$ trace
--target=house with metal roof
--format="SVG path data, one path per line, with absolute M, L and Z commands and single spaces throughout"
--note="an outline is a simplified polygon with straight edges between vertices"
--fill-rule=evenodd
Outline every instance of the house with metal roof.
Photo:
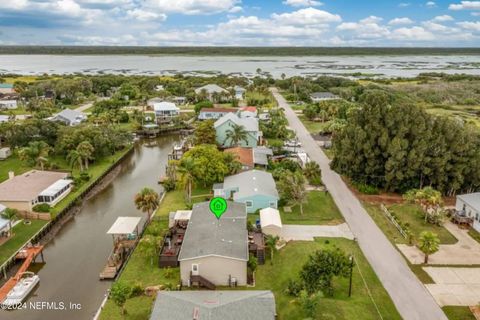
M 235 125 L 243 127 L 247 133 L 246 139 L 239 142 L 239 146 L 244 147 L 256 147 L 261 141 L 262 134 L 259 128 L 259 124 L 258 119 L 254 118 L 240 118 L 237 114 L 229 113 L 218 119 L 214 124 L 214 127 L 216 131 L 216 140 L 218 144 L 224 147 L 231 147 L 234 143 L 229 139 L 227 139 L 227 133 L 234 128 Z
M 480 192 L 475 193 L 457 195 L 455 208 L 456 210 L 456 214 L 467 219 L 471 221 L 474 220 L 472 225 L 474 229 L 480 232 Z
M 268 164 L 268 158 L 273 155 L 273 151 L 266 147 L 261 146 L 261 147 L 252 148 L 238 147 L 230 148 L 223 150 L 225 152 L 233 154 L 242 165 L 242 170 L 249 170 L 254 169 L 255 166 L 261 166 L 266 167 Z
M 252 106 L 248 106 L 246 107 L 242 107 L 237 113 L 240 118 L 257 118 L 258 114 L 258 111 L 256 107 Z
M 218 219 L 210 212 L 209 202 L 198 203 L 193 206 L 191 214 L 178 258 L 180 269 L 181 281 L 183 285 L 190 286 L 197 284 L 211 288 L 216 286 L 247 285 L 247 262 L 249 257 L 248 236 L 246 225 L 247 215 L 245 205 L 241 203 L 229 202 L 227 204 L 227 211 Z
M 163 101 L 164 102 L 156 103 L 153 106 L 156 121 L 158 124 L 169 123 L 175 118 L 179 116 L 180 114 L 180 110 L 175 104 L 175 103 Z
M 38 170 L 31 170 L 21 175 L 15 176 L 12 171 L 9 174 L 9 179 L 0 184 L 0 204 L 10 208 L 16 209 L 22 211 L 32 211 L 33 206 L 40 203 L 46 203 L 53 206 L 66 196 L 70 192 L 74 181 L 67 179 L 69 174 L 65 172 L 42 171 Z
M 229 92 L 225 89 L 221 87 L 216 84 L 209 84 L 195 89 L 195 94 L 198 95 L 206 94 L 206 97 L 211 101 L 218 100 L 214 98 L 216 97 L 215 96 L 229 95 Z
M 226 177 L 223 183 L 215 184 L 213 187 L 214 195 L 220 197 L 227 199 L 231 199 L 235 202 L 245 204 L 248 213 L 253 213 L 260 209 L 271 207 L 272 208 L 277 208 L 279 197 L 275 182 L 270 172 L 258 170 L 250 170 L 234 175 Z
M 202 108 L 199 113 L 198 118 L 200 120 L 216 120 L 220 118 L 229 113 L 235 113 L 239 110 L 232 108 Z
M 87 120 L 87 115 L 82 112 L 81 112 L 74 110 L 69 109 L 65 109 L 60 112 L 49 118 L 48 119 L 48 120 L 61 122 L 69 126 L 75 126 Z
M 156 298 L 150 318 L 150 320 L 158 320 L 162 319 L 175 320 L 242 320 L 246 319 L 251 320 L 274 320 L 276 317 L 275 297 L 271 291 L 241 290 L 231 290 L 227 291 L 159 291 Z
M 330 92 L 315 92 L 310 95 L 312 102 L 317 102 L 331 100 L 335 100 L 340 99 L 340 97 Z

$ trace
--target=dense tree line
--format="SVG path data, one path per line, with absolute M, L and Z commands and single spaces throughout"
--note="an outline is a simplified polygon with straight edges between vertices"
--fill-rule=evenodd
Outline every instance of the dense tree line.
M 446 194 L 453 194 L 458 191 L 468 191 L 480 188 L 480 137 L 477 129 L 451 119 L 429 115 L 423 109 L 400 97 L 378 90 L 367 90 L 360 98 L 360 108 L 354 110 L 349 114 L 347 124 L 334 138 L 334 146 L 335 156 L 331 167 L 359 183 L 364 183 L 394 191 L 405 191 L 430 185 Z

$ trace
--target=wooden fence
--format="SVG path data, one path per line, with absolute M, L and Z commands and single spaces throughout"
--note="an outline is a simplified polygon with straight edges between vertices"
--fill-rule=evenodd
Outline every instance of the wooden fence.
M 15 263 L 17 253 L 25 246 L 29 244 L 37 244 L 51 231 L 53 227 L 69 214 L 76 205 L 78 200 L 84 199 L 87 194 L 99 183 L 128 156 L 134 152 L 134 147 L 135 146 L 131 145 L 128 151 L 123 155 L 116 161 L 96 179 L 83 191 L 75 198 L 71 200 L 67 206 L 63 209 L 49 222 L 45 225 L 34 235 L 27 241 L 13 254 L 0 266 L 0 274 L 1 272 L 6 279 L 7 277 L 7 272 Z
M 401 226 L 400 226 L 395 217 L 393 217 L 387 208 L 382 204 L 380 205 L 381 209 L 384 214 L 389 220 L 397 229 L 400 233 L 405 239 L 408 239 L 408 235 L 407 234 Z

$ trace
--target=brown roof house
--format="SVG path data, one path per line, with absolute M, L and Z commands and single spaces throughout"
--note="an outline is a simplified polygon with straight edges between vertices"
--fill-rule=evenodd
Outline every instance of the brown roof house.
M 266 167 L 268 164 L 268 158 L 272 156 L 273 154 L 272 150 L 268 148 L 262 146 L 254 148 L 241 147 L 237 147 L 225 149 L 224 151 L 235 155 L 238 160 L 242 165 L 242 170 L 249 170 L 254 169 L 255 166 L 262 166 Z
M 68 194 L 71 190 L 73 181 L 66 178 L 70 174 L 63 172 L 56 172 L 35 170 L 31 170 L 21 175 L 15 176 L 13 172 L 9 172 L 9 179 L 0 184 L 0 204 L 10 208 L 17 209 L 21 211 L 32 211 L 33 206 L 40 203 L 46 203 L 53 206 Z

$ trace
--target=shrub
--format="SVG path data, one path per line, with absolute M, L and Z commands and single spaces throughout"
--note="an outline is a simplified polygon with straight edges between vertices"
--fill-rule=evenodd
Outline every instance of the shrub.
M 354 183 L 354 187 L 361 193 L 369 195 L 375 195 L 379 194 L 379 191 L 377 187 L 363 183 Z
M 292 279 L 289 279 L 287 287 L 285 291 L 285 293 L 291 296 L 298 297 L 300 293 L 303 289 L 303 285 L 301 281 L 296 280 Z
M 163 186 L 166 192 L 171 191 L 173 191 L 175 189 L 176 185 L 175 181 L 172 179 L 169 178 L 163 182 Z
M 90 176 L 88 172 L 81 172 L 80 174 L 80 178 L 81 180 L 87 182 L 85 181 L 89 181 L 91 177 Z
M 51 207 L 50 205 L 46 203 L 41 203 L 43 204 L 38 204 L 33 207 L 33 211 L 42 213 L 46 213 L 50 212 Z
M 140 283 L 135 283 L 131 288 L 130 298 L 131 297 L 133 297 L 142 295 L 144 290 L 143 289 Z

